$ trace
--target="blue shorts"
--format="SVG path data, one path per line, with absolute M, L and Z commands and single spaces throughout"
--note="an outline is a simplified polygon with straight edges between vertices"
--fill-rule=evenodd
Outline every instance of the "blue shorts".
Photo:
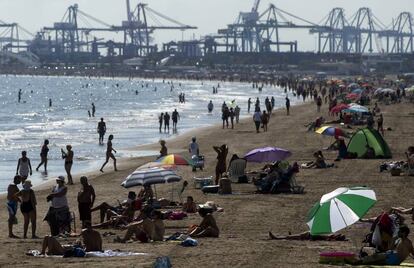
M 400 261 L 399 257 L 396 252 L 392 251 L 387 251 L 386 254 L 386 264 L 389 265 L 400 265 L 401 261 Z

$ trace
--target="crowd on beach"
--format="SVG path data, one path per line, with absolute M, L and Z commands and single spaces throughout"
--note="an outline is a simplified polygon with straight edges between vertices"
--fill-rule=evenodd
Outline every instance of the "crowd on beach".
M 51 234 L 44 237 L 40 254 L 59 255 L 81 257 L 90 252 L 103 250 L 101 233 L 95 229 L 110 228 L 126 230 L 123 237 L 117 236 L 113 242 L 124 243 L 132 239 L 145 243 L 152 241 L 179 240 L 191 244 L 196 244 L 195 238 L 210 237 L 217 238 L 221 233 L 213 214 L 222 209 L 214 204 L 198 205 L 192 196 L 188 196 L 185 202 L 178 204 L 170 200 L 157 200 L 150 185 L 144 185 L 138 194 L 130 190 L 125 201 L 119 204 L 95 203 L 97 193 L 85 176 L 80 177 L 81 188 L 78 193 L 78 215 L 84 229 L 80 234 L 72 234 L 82 237 L 82 241 L 72 245 L 62 245 L 58 240 L 59 235 L 71 235 L 71 226 L 73 218 L 67 196 L 68 191 L 72 191 L 74 182 L 71 172 L 74 156 L 72 145 L 67 145 L 65 150 L 61 149 L 66 177 L 60 175 L 47 199 L 50 204 L 45 220 L 49 225 Z M 291 98 L 301 98 L 305 101 L 309 100 L 315 103 L 316 112 L 321 113 L 325 106 L 330 115 L 329 121 L 321 116 L 305 126 L 308 131 L 316 131 L 326 124 L 335 124 L 350 131 L 354 130 L 355 126 L 376 130 L 384 139 L 388 130 L 384 126 L 384 120 L 380 106 L 411 100 L 412 91 L 406 92 L 408 84 L 403 81 L 373 79 L 333 80 L 299 77 L 280 77 L 272 81 L 252 81 L 252 88 L 260 91 L 266 84 L 278 86 L 286 91 L 285 106 L 287 118 L 291 114 L 289 93 Z M 304 193 L 304 188 L 297 184 L 295 178 L 302 168 L 316 168 L 320 169 L 334 167 L 335 163 L 327 163 L 322 150 L 316 148 L 313 161 L 304 163 L 281 161 L 266 164 L 258 171 L 249 173 L 237 174 L 236 167 L 240 164 L 245 167 L 247 159 L 234 155 L 227 161 L 230 150 L 225 143 L 211 148 L 217 153 L 214 181 L 206 191 L 216 191 L 221 194 L 232 194 L 231 184 L 235 182 L 251 182 L 258 194 L 291 193 L 300 194 Z M 404 261 L 411 253 L 414 257 L 414 249 L 408 237 L 410 231 L 404 223 L 404 219 L 400 214 L 414 214 L 413 208 L 394 208 L 372 219 L 361 219 L 373 224 L 370 232 L 371 238 L 367 238 L 367 243 L 375 252 L 368 254 L 366 250 L 361 251 L 361 258 L 354 263 L 373 264 L 398 264 Z M 31 223 L 33 240 L 38 238 L 36 231 L 37 211 L 37 199 L 29 178 L 32 173 L 32 165 L 24 150 L 22 156 L 18 161 L 16 175 L 8 188 L 7 198 L 9 238 L 18 238 L 12 231 L 17 222 L 16 216 L 19 203 L 24 219 L 24 238 L 27 238 L 28 227 Z M 274 96 L 265 97 L 263 110 L 259 98 L 255 99 L 254 110 L 252 98 L 247 99 L 247 114 L 252 114 L 253 123 L 252 130 L 257 133 L 266 132 L 272 120 L 275 103 Z M 349 135 L 344 131 L 333 134 L 336 142 L 326 149 L 338 150 L 337 161 L 353 158 L 377 158 L 374 149 L 367 145 L 362 156 L 349 151 L 344 141 Z M 187 231 L 172 234 L 165 238 L 165 220 L 183 218 L 188 213 L 199 213 L 202 222 L 191 226 Z M 269 233 L 270 240 L 313 240 L 342 241 L 347 239 L 342 234 L 314 235 L 310 232 L 281 236 Z M 221 105 L 222 129 L 235 128 L 240 120 L 241 110 L 235 101 Z M 168 111 L 158 116 L 159 132 L 169 132 L 170 119 L 173 121 L 173 131 L 176 131 L 180 115 L 176 109 L 169 115 Z M 114 135 L 110 134 L 106 143 L 106 160 L 100 169 L 101 173 L 109 160 L 113 160 L 114 171 L 117 171 L 116 151 L 113 146 Z M 40 153 L 41 160 L 36 169 L 37 172 L 42 166 L 46 173 L 50 140 L 45 140 Z M 414 147 L 410 146 L 406 154 L 407 158 L 402 165 L 409 174 L 414 168 Z M 193 137 L 188 147 L 188 151 L 192 159 L 201 157 L 197 138 Z M 98 124 L 99 144 L 103 145 L 106 132 L 106 124 L 102 117 Z M 161 140 L 160 158 L 168 156 L 167 141 Z M 350 111 L 351 102 L 367 108 L 361 112 Z M 100 223 L 92 223 L 92 214 L 95 210 L 99 212 Z M 206 109 L 211 113 L 215 107 L 211 100 Z M 184 93 L 180 93 L 178 102 L 186 102 Z M 93 102 L 91 117 L 95 117 L 96 108 Z M 213 94 L 217 93 L 219 85 L 213 89 Z M 173 205 L 175 210 L 167 209 Z

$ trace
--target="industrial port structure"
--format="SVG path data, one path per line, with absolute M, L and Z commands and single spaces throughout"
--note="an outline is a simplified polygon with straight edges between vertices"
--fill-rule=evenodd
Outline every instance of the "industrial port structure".
M 198 28 L 180 22 L 150 8 L 147 4 L 142 3 L 132 6 L 130 0 L 126 0 L 126 18 L 118 25 L 111 25 L 81 10 L 78 5 L 70 6 L 61 20 L 33 35 L 16 23 L 6 23 L 0 20 L 0 49 L 3 56 L 23 58 L 28 62 L 37 60 L 41 63 L 92 63 L 117 59 L 121 62 L 127 59 L 142 58 L 159 53 L 164 56 L 174 52 L 185 57 L 201 57 L 218 53 L 236 55 L 295 53 L 300 53 L 298 40 L 285 40 L 281 34 L 282 29 L 305 29 L 312 35 L 317 35 L 317 54 L 342 55 L 367 55 L 371 54 L 392 55 L 409 55 L 414 53 L 414 22 L 411 12 L 401 12 L 388 27 L 367 7 L 359 8 L 354 15 L 347 19 L 343 8 L 333 8 L 320 23 L 314 23 L 282 9 L 272 4 L 260 12 L 260 0 L 255 0 L 252 9 L 247 12 L 240 12 L 234 23 L 229 24 L 212 35 L 207 35 L 197 40 L 165 43 L 160 50 L 153 40 L 153 32 L 161 30 L 171 31 L 176 30 L 184 31 Z M 97 37 L 102 32 L 111 33 L 119 37 L 115 40 L 107 40 Z M 22 31 L 26 38 L 19 36 Z

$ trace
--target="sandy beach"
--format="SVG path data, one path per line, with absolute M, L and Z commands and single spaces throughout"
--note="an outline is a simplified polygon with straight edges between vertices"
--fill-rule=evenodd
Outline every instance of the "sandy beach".
M 268 240 L 268 231 L 284 235 L 308 230 L 304 220 L 310 208 L 324 194 L 342 186 L 368 186 L 375 190 L 379 201 L 367 216 L 375 216 L 383 210 L 393 206 L 413 207 L 412 194 L 414 187 L 411 177 L 393 177 L 388 173 L 379 173 L 379 164 L 385 160 L 366 160 L 358 159 L 337 161 L 337 168 L 316 170 L 312 169 L 302 169 L 296 178 L 299 184 L 305 186 L 305 195 L 269 195 L 255 194 L 255 187 L 251 184 L 232 184 L 234 195 L 205 195 L 199 190 L 193 188 L 193 176 L 206 177 L 214 174 L 216 155 L 211 146 L 226 143 L 229 147 L 228 161 L 233 153 L 242 156 L 251 149 L 270 145 L 288 149 L 293 154 L 288 161 L 306 162 L 311 160 L 313 152 L 329 145 L 334 139 L 307 131 L 304 125 L 315 119 L 318 115 L 315 103 L 291 107 L 291 115 L 287 116 L 283 109 L 273 113 L 269 125 L 269 132 L 256 134 L 252 120 L 244 119 L 233 129 L 221 129 L 220 125 L 186 133 L 166 142 L 169 152 L 186 153 L 191 136 L 196 135 L 202 153 L 206 158 L 206 168 L 193 174 L 190 167 L 180 167 L 178 173 L 190 183 L 183 196 L 192 195 L 197 203 L 212 201 L 224 208 L 224 212 L 214 214 L 221 230 L 220 238 L 201 238 L 197 247 L 185 248 L 175 243 L 163 242 L 143 244 L 138 242 L 123 244 L 112 243 L 115 236 L 103 237 L 104 249 L 149 253 L 147 256 L 105 258 L 46 258 L 24 256 L 27 250 L 41 248 L 41 239 L 7 239 L 7 215 L 5 196 L 0 197 L 3 207 L 0 216 L 3 223 L 0 227 L 0 267 L 150 267 L 157 256 L 169 256 L 174 267 L 298 267 L 318 267 L 319 252 L 336 250 L 357 252 L 365 235 L 369 230 L 370 224 L 356 224 L 342 231 L 350 240 L 345 242 L 276 241 Z M 403 103 L 381 107 L 384 117 L 384 127 L 393 129 L 385 132 L 385 139 L 391 148 L 394 160 L 405 160 L 404 152 L 414 141 L 414 104 Z M 142 164 L 152 160 L 153 157 L 126 159 L 120 163 L 119 172 L 109 172 L 87 174 L 97 194 L 96 204 L 103 202 L 116 205 L 118 200 L 124 200 L 128 191 L 120 186 L 124 178 Z M 42 220 L 48 208 L 46 199 L 53 181 L 35 189 L 38 202 L 38 236 L 42 237 L 49 234 L 49 226 Z M 189 225 L 200 223 L 199 215 L 190 215 L 182 221 L 165 221 L 167 235 L 186 230 Z M 71 210 L 78 214 L 76 196 L 80 188 L 79 177 L 75 177 L 75 186 L 69 186 L 68 197 Z M 158 197 L 170 198 L 171 185 L 158 185 L 157 189 Z M 19 224 L 13 228 L 16 235 L 22 236 L 22 216 L 19 210 L 18 215 Z M 336 159 L 336 152 L 324 152 L 329 163 Z M 322 115 L 329 119 L 327 104 L 322 107 Z M 160 149 L 158 144 L 144 146 L 142 149 Z M 249 164 L 247 170 L 255 170 L 262 166 Z M 93 213 L 94 224 L 98 222 L 99 213 Z M 124 231 L 110 229 L 117 234 L 123 234 Z M 60 242 L 71 242 L 76 239 L 71 238 Z M 409 228 L 414 227 L 408 218 Z M 81 224 L 77 221 L 77 232 Z M 176 191 L 182 185 L 177 183 Z M 131 190 L 139 191 L 139 187 Z

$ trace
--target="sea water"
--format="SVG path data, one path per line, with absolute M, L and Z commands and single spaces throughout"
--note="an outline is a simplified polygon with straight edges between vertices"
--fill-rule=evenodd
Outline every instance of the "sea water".
M 17 161 L 23 150 L 27 151 L 33 168 L 32 183 L 36 185 L 60 175 L 65 175 L 64 162 L 61 157 L 61 150 L 68 144 L 72 145 L 74 154 L 73 174 L 98 170 L 104 161 L 106 147 L 98 144 L 97 124 L 102 116 L 105 120 L 107 128 L 105 143 L 109 134 L 114 134 L 113 146 L 118 152 L 115 157 L 123 157 L 155 155 L 159 152 L 130 150 L 136 146 L 156 142 L 162 139 L 167 139 L 196 128 L 221 123 L 221 106 L 224 101 L 229 104 L 233 102 L 241 107 L 241 117 L 247 116 L 247 99 L 252 98 L 252 111 L 256 97 L 260 98 L 262 110 L 266 96 L 275 98 L 276 108 L 284 106 L 286 93 L 282 89 L 265 85 L 261 93 L 250 84 L 240 83 L 228 83 L 209 81 L 184 81 L 142 80 L 60 77 L 0 76 L 0 192 L 4 192 L 16 173 Z M 172 132 L 172 120 L 169 133 L 159 133 L 158 115 L 162 112 L 167 112 L 171 115 L 176 108 L 180 115 L 177 134 Z M 43 166 L 36 172 L 35 170 L 40 161 L 40 152 L 44 139 L 49 139 L 48 174 L 43 173 Z M 95 117 L 88 117 L 88 110 L 91 111 L 91 102 L 97 107 Z M 207 110 L 209 100 L 213 100 L 214 110 L 210 115 Z M 178 96 L 181 92 L 185 94 L 185 103 L 178 103 Z M 19 89 L 22 89 L 21 102 L 17 102 Z M 113 169 L 112 160 L 104 169 Z M 218 94 L 212 94 L 213 89 L 219 85 Z M 290 96 L 292 105 L 298 100 Z M 49 98 L 53 103 L 49 108 Z

